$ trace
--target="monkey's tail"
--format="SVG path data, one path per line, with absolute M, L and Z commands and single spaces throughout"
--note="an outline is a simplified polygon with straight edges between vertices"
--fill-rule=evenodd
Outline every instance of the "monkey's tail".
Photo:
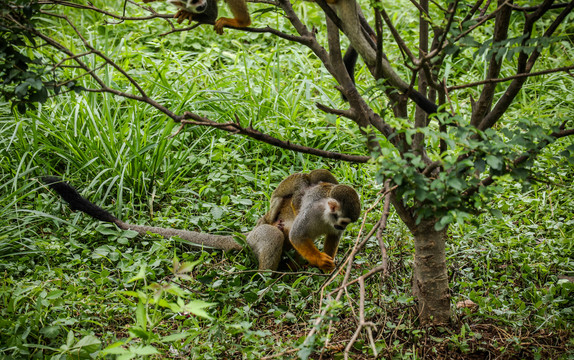
M 236 242 L 232 236 L 206 234 L 192 231 L 139 225 L 129 224 L 124 222 L 117 218 L 107 211 L 92 203 L 88 200 L 80 195 L 76 189 L 58 177 L 50 176 L 45 176 L 41 180 L 60 195 L 69 205 L 71 209 L 83 212 L 100 221 L 115 223 L 120 229 L 137 231 L 141 236 L 150 233 L 161 235 L 166 238 L 177 236 L 184 240 L 188 241 L 192 246 L 199 247 L 207 247 L 219 249 L 226 251 L 233 250 L 241 250 L 242 246 Z
M 346 69 L 353 83 L 355 83 L 355 68 L 358 58 L 358 53 L 350 44 L 347 49 L 343 58 L 343 62 Z M 344 94 L 341 94 L 342 100 L 346 102 L 348 101 L 348 100 Z
M 96 219 L 106 222 L 117 223 L 121 221 L 105 210 L 94 204 L 80 195 L 76 189 L 58 177 L 50 176 L 44 176 L 41 180 L 52 189 L 58 193 L 69 205 L 72 210 L 84 212 Z

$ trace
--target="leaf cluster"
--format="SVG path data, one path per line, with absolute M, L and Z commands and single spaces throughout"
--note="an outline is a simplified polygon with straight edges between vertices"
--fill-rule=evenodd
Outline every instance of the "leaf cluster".
M 485 180 L 490 179 L 507 177 L 521 184 L 524 190 L 528 189 L 531 180 L 536 178 L 539 171 L 534 161 L 535 156 L 544 148 L 556 140 L 551 135 L 557 128 L 546 128 L 533 122 L 529 119 L 519 119 L 515 128 L 503 128 L 501 132 L 491 129 L 481 131 L 470 125 L 452 127 L 446 132 L 441 132 L 432 126 L 403 131 L 407 144 L 411 145 L 414 133 L 422 133 L 432 145 L 444 141 L 450 150 L 442 153 L 435 153 L 436 163 L 425 163 L 420 155 L 413 150 L 405 152 L 399 156 L 392 150 L 384 150 L 377 160 L 377 178 L 382 182 L 386 179 L 391 180 L 391 186 L 396 185 L 398 194 L 403 198 L 404 204 L 413 207 L 418 222 L 427 218 L 438 217 L 437 231 L 456 220 L 461 221 L 481 211 L 500 190 L 495 186 L 485 186 Z M 572 162 L 570 147 L 561 152 L 567 161 Z
M 73 82 L 68 82 L 63 85 L 58 83 L 59 73 L 55 70 L 51 70 L 50 65 L 43 56 L 37 53 L 34 49 L 39 45 L 35 33 L 36 19 L 40 6 L 36 0 L 18 0 L 14 1 L 0 1 L 0 18 L 3 20 L 0 25 L 0 99 L 8 101 L 21 113 L 25 113 L 28 108 L 35 109 L 37 104 L 46 102 L 51 91 L 58 96 L 62 87 L 73 90 L 80 90 Z

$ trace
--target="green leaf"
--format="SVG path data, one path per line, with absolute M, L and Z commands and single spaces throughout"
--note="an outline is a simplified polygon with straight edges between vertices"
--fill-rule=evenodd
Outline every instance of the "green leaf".
M 445 228 L 448 224 L 452 223 L 454 219 L 452 214 L 450 212 L 442 217 L 441 218 L 435 225 L 434 227 L 436 231 L 439 231 Z
M 46 299 L 55 299 L 61 297 L 61 295 L 65 293 L 65 291 L 63 290 L 56 290 L 49 292 L 46 297 Z
M 150 345 L 146 345 L 148 346 L 138 347 L 134 347 L 130 346 L 130 349 L 134 354 L 143 356 L 150 355 L 159 354 L 159 351 L 154 347 Z
M 184 339 L 190 336 L 192 336 L 193 335 L 187 332 L 183 332 L 181 333 L 177 333 L 170 335 L 162 337 L 160 341 L 165 343 L 166 342 L 171 342 Z
M 201 259 L 191 262 L 186 262 L 180 263 L 177 258 L 173 258 L 173 270 L 174 274 L 181 273 L 187 273 L 193 271 L 193 268 L 203 260 Z
M 102 352 L 107 355 L 108 354 L 116 355 L 131 354 L 130 350 L 120 347 L 109 348 L 109 347 L 105 349 Z
M 122 232 L 122 236 L 129 239 L 137 237 L 140 234 L 136 231 L 132 230 L 125 230 Z
M 98 259 L 107 257 L 109 255 L 110 251 L 109 247 L 107 245 L 103 245 L 93 250 L 91 257 L 93 259 Z
M 486 162 L 487 162 L 489 166 L 495 170 L 501 170 L 503 165 L 503 160 L 493 155 L 487 155 L 486 158 Z
M 69 330 L 67 336 L 66 344 L 68 348 L 71 348 L 73 345 L 75 337 L 74 336 L 74 332 L 71 330 Z
M 215 220 L 219 220 L 222 217 L 223 213 L 223 209 L 218 206 L 213 206 L 211 209 L 211 213 L 213 217 Z
M 151 338 L 153 334 L 136 326 L 132 326 L 128 331 L 136 337 L 141 338 L 141 339 L 146 341 Z
M 128 349 L 121 347 L 125 345 L 125 341 L 118 341 L 106 347 L 102 352 L 104 354 L 111 354 L 118 355 L 130 353 Z
M 61 326 L 49 326 L 41 328 L 39 332 L 44 336 L 51 339 L 55 338 L 59 335 L 60 327 Z
M 109 225 L 101 224 L 96 227 L 96 231 L 103 235 L 109 236 L 118 235 L 118 231 L 113 228 L 109 227 Z
M 209 315 L 204 309 L 215 305 L 215 303 L 209 303 L 199 300 L 195 300 L 189 302 L 183 306 L 182 307 L 182 312 L 186 312 L 208 319 L 212 319 Z
M 128 283 L 130 283 L 137 280 L 144 279 L 145 279 L 146 266 L 147 264 L 143 263 L 145 264 L 142 264 L 139 271 L 137 275 L 128 280 Z
M 139 301 L 137 306 L 136 309 L 136 322 L 138 326 L 144 330 L 147 328 L 147 321 L 146 310 L 144 305 L 142 301 Z
M 479 158 L 474 162 L 474 166 L 477 172 L 478 171 L 480 173 L 484 172 L 486 168 L 486 164 L 484 160 Z
M 500 210 L 496 209 L 489 209 L 489 211 L 494 217 L 498 219 L 502 219 L 503 215 L 503 214 Z
M 119 355 L 116 359 L 117 360 L 130 360 L 136 357 L 136 355 L 132 353 L 130 352 L 132 351 L 128 351 L 128 353 L 123 355 Z
M 452 188 L 458 191 L 462 191 L 464 186 L 464 182 L 461 179 L 457 178 L 450 178 L 447 180 L 447 184 Z
M 17 86 L 16 87 L 14 92 L 17 96 L 22 97 L 23 97 L 27 94 L 29 85 L 26 83 L 22 83 Z
M 241 198 L 236 200 L 236 202 L 239 204 L 247 206 L 251 206 L 253 205 L 253 201 L 251 199 L 247 198 Z
M 92 335 L 85 336 L 76 343 L 70 351 L 80 358 L 87 359 L 91 358 L 90 354 L 91 354 L 97 351 L 101 348 L 101 341 L 96 337 Z
M 425 189 L 418 187 L 415 190 L 415 199 L 422 202 L 427 199 L 427 192 Z

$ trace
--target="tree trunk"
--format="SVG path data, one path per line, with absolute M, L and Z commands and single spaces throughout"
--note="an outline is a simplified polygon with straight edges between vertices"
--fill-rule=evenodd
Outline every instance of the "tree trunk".
M 421 325 L 436 325 L 449 323 L 450 317 L 450 300 L 448 278 L 446 265 L 445 246 L 447 227 L 440 231 L 435 230 L 434 225 L 437 219 L 429 221 L 423 221 L 419 224 L 415 225 L 413 233 L 415 238 L 415 253 L 413 275 L 413 293 L 417 299 L 418 303 L 419 317 Z

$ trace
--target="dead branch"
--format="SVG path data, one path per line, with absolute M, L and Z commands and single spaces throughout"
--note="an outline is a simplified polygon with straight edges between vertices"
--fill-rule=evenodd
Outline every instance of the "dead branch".
M 447 88 L 448 91 L 458 90 L 473 87 L 482 85 L 490 83 L 496 83 L 505 82 L 524 77 L 531 77 L 545 75 L 558 72 L 569 72 L 570 70 L 574 70 L 574 66 L 566 66 L 557 68 L 544 70 L 536 72 L 526 73 L 522 73 L 502 78 L 488 79 L 476 82 L 460 85 L 452 86 Z
M 511 84 L 509 85 L 504 94 L 498 101 L 492 110 L 483 118 L 478 126 L 481 131 L 491 127 L 496 124 L 511 104 L 522 88 L 526 78 L 520 77 L 512 80 Z M 540 54 L 540 50 L 534 50 L 530 56 L 523 52 L 519 56 L 518 60 L 517 73 L 530 73 Z M 552 0 L 547 0 L 538 10 L 527 17 L 524 27 L 524 34 L 530 35 L 535 21 L 539 19 L 549 10 Z M 546 30 L 542 37 L 548 37 L 552 35 L 563 22 L 570 13 L 574 7 L 574 1 L 572 1 L 564 9 L 554 20 Z
M 389 272 L 388 267 L 388 256 L 386 246 L 382 234 L 390 214 L 390 197 L 385 195 L 385 200 L 383 208 L 383 212 L 378 229 L 376 235 L 381 251 L 382 258 L 383 276 L 387 276 Z M 390 192 L 390 187 L 389 189 L 390 181 L 386 180 L 384 186 L 385 192 Z
M 359 232 L 353 248 L 350 254 L 345 257 L 343 262 L 324 284 L 321 288 L 320 304 L 323 304 L 325 298 L 334 298 L 335 301 L 339 301 L 344 294 L 346 294 L 349 302 L 352 298 L 348 292 L 348 287 L 358 282 L 363 290 L 362 295 L 359 300 L 359 320 L 356 331 L 346 348 L 345 355 L 348 359 L 348 352 L 357 339 L 363 328 L 366 329 L 370 344 L 376 353 L 376 350 L 371 330 L 375 327 L 374 323 L 365 321 L 364 312 L 364 306 L 365 302 L 364 293 L 364 281 L 376 274 L 385 271 L 386 264 L 375 267 L 365 274 L 355 279 L 350 280 L 355 255 L 362 249 L 367 242 L 380 227 L 385 228 L 388 216 L 384 216 L 369 232 L 360 242 L 368 214 L 375 209 L 381 200 L 385 199 L 385 203 L 390 202 L 391 193 L 398 187 L 396 186 L 390 188 L 386 187 L 380 191 L 382 194 L 369 209 L 365 211 Z M 328 308 L 324 308 L 320 312 L 311 329 L 307 334 L 304 344 L 308 343 L 313 336 L 318 330 L 328 311 Z M 343 268 L 345 268 L 344 278 L 341 286 L 332 291 L 325 297 L 324 290 L 334 279 L 340 275 Z

